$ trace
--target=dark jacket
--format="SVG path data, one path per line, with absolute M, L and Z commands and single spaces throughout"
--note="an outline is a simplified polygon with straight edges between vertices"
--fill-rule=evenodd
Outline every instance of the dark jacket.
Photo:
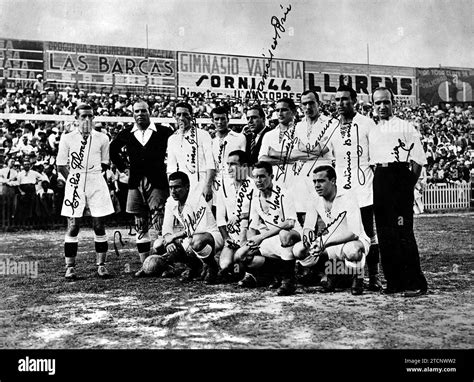
M 173 133 L 171 129 L 158 124 L 154 124 L 158 132 L 153 132 L 145 147 L 139 142 L 131 131 L 132 127 L 126 128 L 118 133 L 116 137 L 110 144 L 110 159 L 116 166 L 119 171 L 123 172 L 127 167 L 126 162 L 122 156 L 121 150 L 125 145 L 130 164 L 129 182 L 128 183 L 129 188 L 137 188 L 142 178 L 146 176 L 154 188 L 163 189 L 168 190 L 168 185 L 165 161 L 168 137 Z
M 254 164 L 258 162 L 259 153 L 261 148 L 262 142 L 264 136 L 267 132 L 272 130 L 272 128 L 265 126 L 255 144 L 254 149 L 252 152 L 250 145 L 251 146 L 250 134 L 246 133 L 244 134 L 247 140 L 246 145 L 246 152 L 248 156 L 249 160 L 249 165 L 253 166 Z

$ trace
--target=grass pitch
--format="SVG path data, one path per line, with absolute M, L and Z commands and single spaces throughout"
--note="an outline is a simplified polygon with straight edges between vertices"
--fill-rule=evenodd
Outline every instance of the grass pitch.
M 335 348 L 366 349 L 441 349 L 468 349 L 474 344 L 472 311 L 473 271 L 472 236 L 474 214 L 420 215 L 415 218 L 415 232 L 421 256 L 422 267 L 429 283 L 429 293 L 419 298 L 407 299 L 366 292 L 361 296 L 352 296 L 349 290 L 331 294 L 321 294 L 318 287 L 299 287 L 296 296 L 279 297 L 270 289 L 243 290 L 234 285 L 208 286 L 200 282 L 183 285 L 176 279 L 147 278 L 134 280 L 133 273 L 139 266 L 133 239 L 127 229 L 120 229 L 126 242 L 117 258 L 110 245 L 108 268 L 115 277 L 103 281 L 96 276 L 92 230 L 81 230 L 76 270 L 81 279 L 72 283 L 64 281 L 63 231 L 33 231 L 1 234 L 0 261 L 37 264 L 37 275 L 0 274 L 0 348 L 47 349 L 79 348 L 122 349 L 150 348 L 157 349 L 282 348 L 331 349 Z M 108 234 L 111 238 L 114 230 L 108 228 Z

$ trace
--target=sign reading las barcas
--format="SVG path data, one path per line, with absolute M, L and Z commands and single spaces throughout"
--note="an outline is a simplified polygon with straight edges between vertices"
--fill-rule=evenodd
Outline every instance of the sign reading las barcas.
M 45 47 L 44 57 L 46 74 L 49 84 L 54 83 L 60 89 L 77 85 L 83 90 L 99 92 L 109 92 L 113 91 L 122 92 L 128 91 L 137 92 L 143 92 L 147 86 L 150 92 L 168 95 L 174 95 L 176 86 L 176 53 L 172 51 L 151 49 L 109 46 L 101 46 L 54 42 L 46 42 Z
M 193 95 L 200 93 L 207 97 L 214 95 L 218 96 L 227 95 L 239 98 L 255 98 L 255 92 L 265 73 L 267 73 L 261 97 L 268 100 L 274 100 L 284 97 L 288 97 L 299 101 L 303 87 L 304 69 L 302 61 L 274 59 L 270 62 L 265 58 L 250 57 L 184 52 L 178 52 L 178 96 Z

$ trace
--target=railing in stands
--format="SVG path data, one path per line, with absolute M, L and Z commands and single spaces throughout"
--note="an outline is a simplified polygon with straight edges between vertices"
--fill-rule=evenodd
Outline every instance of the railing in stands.
M 0 195 L 0 231 L 44 229 L 50 230 L 53 229 L 63 229 L 67 227 L 67 218 L 56 213 L 50 216 L 39 216 L 34 212 L 30 218 L 24 218 L 20 220 L 17 213 L 17 208 L 16 195 Z M 105 223 L 108 226 L 120 226 L 127 227 L 132 233 L 134 224 L 134 219 L 132 215 L 123 213 L 114 214 L 106 218 Z M 83 222 L 80 224 L 86 227 L 92 227 L 92 221 L 90 217 L 85 217 Z
M 472 182 L 467 183 L 447 183 L 429 184 L 423 191 L 423 195 L 422 200 L 426 211 L 432 211 L 454 209 L 467 209 L 470 207 L 471 199 L 471 192 Z

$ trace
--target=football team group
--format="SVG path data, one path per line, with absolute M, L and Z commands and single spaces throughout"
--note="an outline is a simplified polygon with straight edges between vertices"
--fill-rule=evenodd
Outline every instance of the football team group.
M 240 133 L 230 128 L 228 109 L 220 106 L 212 110 L 211 117 L 216 133 L 214 138 L 196 124 L 191 106 L 184 102 L 176 103 L 174 111 L 175 129 L 151 122 L 148 103 L 139 101 L 133 105 L 134 125 L 124 129 L 110 142 L 106 135 L 94 129 L 94 111 L 90 105 L 82 104 L 76 108 L 74 129 L 61 137 L 57 159 L 58 171 L 67 179 L 62 215 L 69 217 L 65 240 L 66 280 L 77 279 L 75 267 L 81 218 L 91 212 L 99 277 L 111 277 L 105 266 L 108 244 L 104 221 L 114 210 L 103 174 L 111 162 L 129 177 L 126 210 L 135 217 L 136 246 L 142 265 L 134 276 L 179 277 L 182 282 L 201 280 L 208 284 L 234 283 L 243 288 L 271 287 L 276 289 L 279 296 L 296 294 L 297 285 L 319 285 L 322 293 L 346 287 L 356 296 L 365 290 L 407 297 L 421 296 L 427 292 L 427 283 L 420 266 L 419 254 L 413 230 L 413 210 L 414 188 L 426 159 L 419 133 L 412 124 L 393 115 L 394 95 L 389 88 L 377 88 L 371 96 L 378 122 L 355 111 L 358 96 L 350 86 L 342 85 L 336 93 L 337 117 L 320 113 L 318 94 L 311 90 L 303 92 L 300 102 L 306 116 L 298 123 L 295 102 L 283 97 L 276 102 L 278 125 L 272 129 L 266 124 L 264 111 L 257 103 L 246 111 L 247 124 Z M 379 261 L 386 283 L 382 288 Z M 150 228 L 158 235 L 152 240 Z

